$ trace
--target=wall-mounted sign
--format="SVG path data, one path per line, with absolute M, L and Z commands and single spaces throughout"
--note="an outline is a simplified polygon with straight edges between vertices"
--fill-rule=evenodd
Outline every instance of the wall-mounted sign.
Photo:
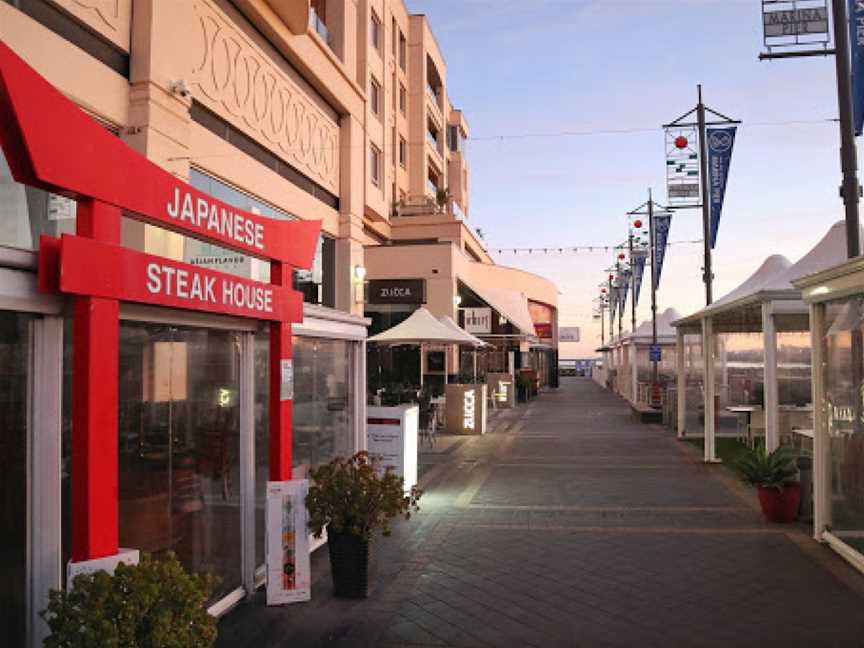
M 789 45 L 824 43 L 830 42 L 827 0 L 763 0 L 763 31 L 766 47 Z
M 420 304 L 425 302 L 425 279 L 375 279 L 368 282 L 367 302 L 371 304 Z
M 514 380 L 512 375 L 508 373 L 486 373 L 487 388 L 496 408 L 509 408 L 515 406 L 515 395 Z
M 649 348 L 649 360 L 652 362 L 662 362 L 662 349 L 660 345 L 651 345 Z
M 280 401 L 288 401 L 293 400 L 294 388 L 293 359 L 280 359 Z
M 488 307 L 481 307 L 479 308 L 466 308 L 462 309 L 463 317 L 463 328 L 468 332 L 472 334 L 489 334 L 492 330 L 492 309 Z
M 377 470 L 382 473 L 388 466 L 392 466 L 396 474 L 404 479 L 404 487 L 407 491 L 418 482 L 418 439 L 419 407 L 414 404 L 392 407 L 371 406 L 367 408 L 367 450 L 376 463 Z
M 581 339 L 581 331 L 580 327 L 574 326 L 559 327 L 559 342 L 579 342 Z
M 266 538 L 266 596 L 268 605 L 278 605 L 311 600 L 311 577 L 308 535 L 308 513 L 305 501 L 308 491 L 308 480 L 267 481 L 265 518 Z

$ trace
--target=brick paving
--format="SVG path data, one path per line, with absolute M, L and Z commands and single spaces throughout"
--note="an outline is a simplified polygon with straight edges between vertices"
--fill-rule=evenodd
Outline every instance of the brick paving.
M 572 378 L 528 405 L 497 415 L 486 437 L 441 441 L 435 452 L 423 452 L 424 511 L 379 544 L 378 570 L 369 600 L 358 602 L 332 598 L 325 548 L 313 555 L 313 602 L 281 608 L 266 608 L 261 593 L 221 620 L 218 646 L 462 647 L 659 646 L 864 646 L 864 580 L 828 549 L 808 539 L 805 527 L 767 525 L 760 516 L 753 493 L 737 484 L 724 467 L 703 465 L 692 448 L 678 442 L 663 427 L 636 424 L 621 400 L 585 379 Z

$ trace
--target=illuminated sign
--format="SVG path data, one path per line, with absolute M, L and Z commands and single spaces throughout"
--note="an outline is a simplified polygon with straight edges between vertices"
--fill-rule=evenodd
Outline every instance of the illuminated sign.
M 472 389 L 464 392 L 463 421 L 463 425 L 465 429 L 471 430 L 475 430 L 475 420 L 476 414 L 475 407 L 476 391 Z

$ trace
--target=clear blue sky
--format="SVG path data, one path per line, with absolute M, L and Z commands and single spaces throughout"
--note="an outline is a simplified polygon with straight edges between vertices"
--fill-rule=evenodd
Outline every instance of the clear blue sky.
M 735 287 L 771 253 L 782 253 L 795 262 L 844 214 L 839 196 L 839 132 L 835 123 L 769 125 L 765 123 L 825 120 L 837 117 L 834 62 L 830 57 L 759 63 L 757 56 L 762 49 L 761 2 L 746 0 L 406 0 L 411 12 L 426 14 L 446 59 L 448 91 L 453 105 L 464 110 L 472 132 L 468 152 L 471 175 L 471 220 L 485 232 L 489 248 L 617 244 L 626 237 L 626 211 L 644 202 L 649 185 L 660 203 L 666 199 L 663 133 L 658 125 L 675 119 L 696 104 L 696 83 L 703 83 L 706 105 L 744 121 L 736 142 L 715 257 L 715 298 Z M 599 326 L 591 320 L 591 304 L 614 253 L 580 253 L 573 255 L 496 256 L 496 261 L 546 275 L 560 286 L 560 323 L 582 326 L 585 344 L 567 350 L 571 356 L 586 356 L 599 342 Z M 680 245 L 669 250 L 658 297 L 660 310 L 673 306 L 686 315 L 702 306 L 701 245 Z M 701 238 L 701 214 L 692 209 L 674 216 L 670 241 Z M 633 133 L 488 139 L 495 136 L 626 129 L 648 130 Z M 639 321 L 650 316 L 648 291 L 640 298 Z

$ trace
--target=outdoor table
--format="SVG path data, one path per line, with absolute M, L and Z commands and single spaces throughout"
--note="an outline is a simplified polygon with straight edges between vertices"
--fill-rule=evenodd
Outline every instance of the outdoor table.
M 763 407 L 756 405 L 737 405 L 733 406 L 729 406 L 725 409 L 739 416 L 739 419 L 744 421 L 747 444 L 750 448 L 754 447 L 754 442 L 751 425 L 752 416 L 754 412 L 760 412 Z

